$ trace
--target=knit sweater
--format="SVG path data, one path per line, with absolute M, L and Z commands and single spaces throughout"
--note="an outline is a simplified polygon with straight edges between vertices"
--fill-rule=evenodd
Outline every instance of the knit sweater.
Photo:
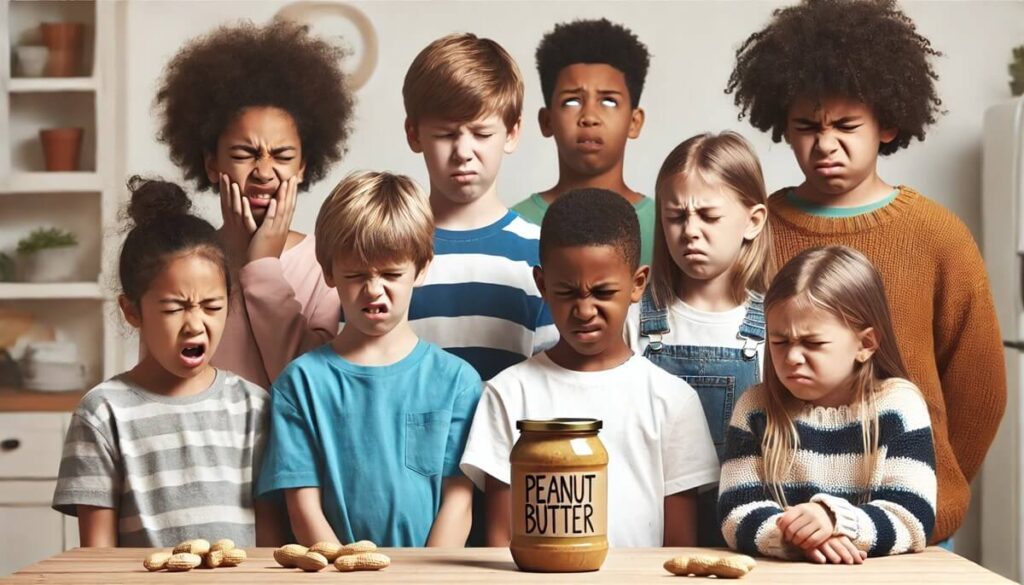
M 788 506 L 817 501 L 830 510 L 835 519 L 834 534 L 848 536 L 856 547 L 874 557 L 923 550 L 935 523 L 936 482 L 934 454 L 928 409 L 917 388 L 905 380 L 894 378 L 884 381 L 875 394 L 879 425 L 878 452 L 864 501 L 859 500 L 865 454 L 858 406 L 820 407 L 806 405 L 794 419 L 799 441 L 791 470 L 781 483 Z M 803 552 L 784 541 L 776 522 L 785 509 L 772 497 L 763 475 L 764 465 L 761 448 L 766 426 L 767 390 L 761 384 L 747 391 L 738 403 L 727 434 L 726 457 L 722 467 L 719 507 L 723 535 L 730 547 L 745 553 L 785 558 L 802 558 Z
M 913 382 L 920 388 L 930 411 L 934 437 L 938 480 L 938 513 L 932 543 L 949 538 L 961 524 L 970 500 L 969 484 L 978 471 L 998 428 L 1006 403 L 1006 375 L 999 328 L 984 263 L 969 230 L 953 213 L 909 188 L 901 185 L 899 194 L 891 204 L 867 214 L 846 218 L 817 217 L 797 209 L 785 200 L 787 188 L 774 194 L 769 200 L 776 259 L 779 266 L 806 248 L 827 245 L 845 245 L 863 252 L 879 271 L 885 286 L 897 341 Z

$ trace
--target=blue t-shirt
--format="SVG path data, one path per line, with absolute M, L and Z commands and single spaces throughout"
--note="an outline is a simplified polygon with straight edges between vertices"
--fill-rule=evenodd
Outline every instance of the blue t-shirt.
M 480 377 L 466 362 L 421 339 L 409 355 L 390 366 L 359 366 L 341 358 L 328 344 L 295 359 L 274 382 L 271 393 L 271 431 L 257 485 L 259 496 L 277 490 L 305 487 L 320 487 L 324 515 L 342 543 L 368 539 L 384 547 L 424 546 L 440 505 L 442 477 L 461 475 L 459 464 L 482 387 Z
M 539 228 L 510 210 L 503 218 L 488 226 L 471 230 L 435 229 L 434 257 L 423 284 L 414 289 L 409 314 L 410 325 L 421 338 L 437 345 L 469 362 L 485 381 L 506 368 L 554 345 L 559 339 L 549 310 L 542 299 L 533 277 L 533 268 L 539 264 Z

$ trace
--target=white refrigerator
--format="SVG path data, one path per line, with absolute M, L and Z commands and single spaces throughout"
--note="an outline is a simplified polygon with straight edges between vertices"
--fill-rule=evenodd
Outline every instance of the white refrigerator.
M 990 279 L 1004 343 L 1004 354 L 1008 378 L 1008 402 L 1005 417 L 983 467 L 980 495 L 981 511 L 981 564 L 1015 581 L 1024 581 L 1021 558 L 1024 554 L 1024 492 L 1024 449 L 1021 444 L 1022 403 L 1020 395 L 1024 385 L 1024 268 L 1024 134 L 1024 97 L 988 108 L 984 118 L 982 183 L 982 249 Z

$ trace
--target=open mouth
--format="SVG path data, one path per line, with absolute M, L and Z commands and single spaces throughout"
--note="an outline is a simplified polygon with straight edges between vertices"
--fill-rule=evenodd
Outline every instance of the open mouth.
M 373 304 L 367 306 L 362 309 L 363 313 L 372 319 L 381 319 L 387 316 L 389 312 L 387 306 L 383 304 Z
M 180 354 L 186 366 L 193 367 L 200 365 L 202 363 L 206 353 L 206 345 L 201 343 L 196 343 L 194 344 L 187 344 L 181 349 Z

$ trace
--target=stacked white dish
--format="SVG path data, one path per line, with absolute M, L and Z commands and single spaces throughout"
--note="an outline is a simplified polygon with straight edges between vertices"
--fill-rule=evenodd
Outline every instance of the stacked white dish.
M 53 342 L 38 342 L 27 344 L 20 363 L 22 376 L 26 389 L 41 391 L 71 391 L 84 389 L 86 384 L 86 369 L 79 359 L 76 345 L 70 342 L 57 341 Z

